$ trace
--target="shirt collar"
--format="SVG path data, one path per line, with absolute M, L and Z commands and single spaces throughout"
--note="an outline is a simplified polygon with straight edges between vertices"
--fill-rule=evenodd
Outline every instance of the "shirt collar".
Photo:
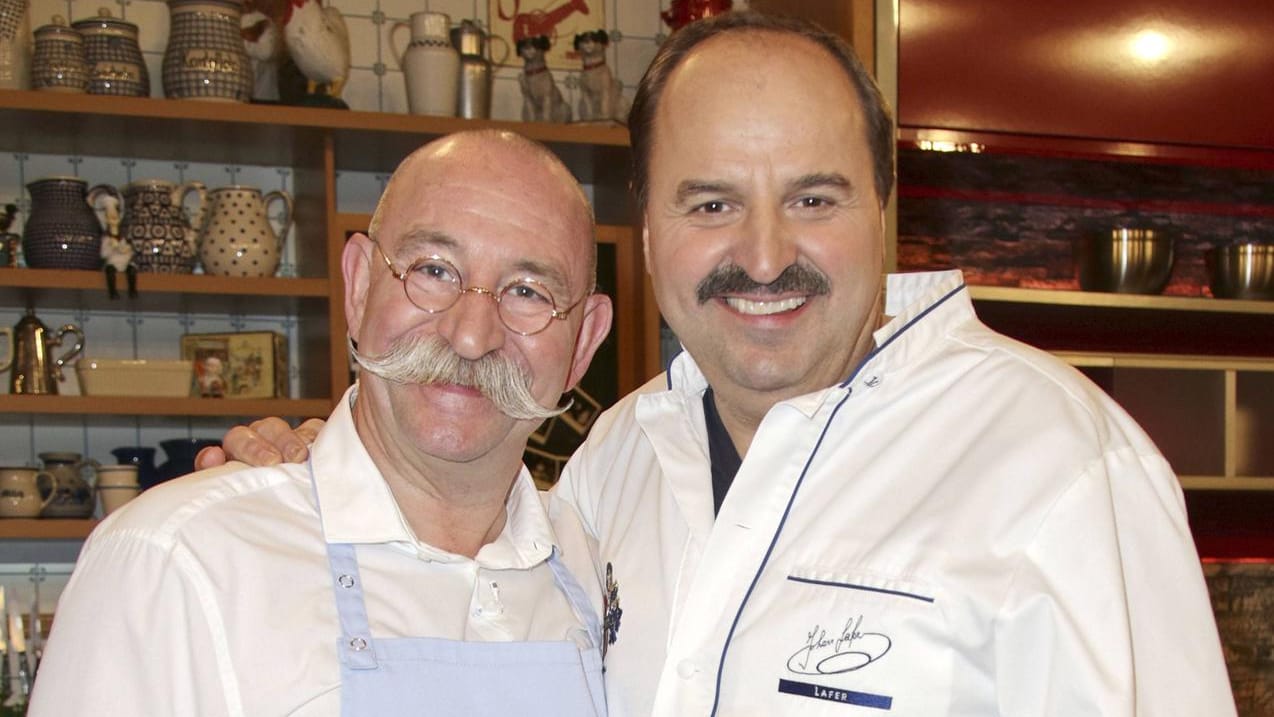
M 311 448 L 311 467 L 320 506 L 324 534 L 328 542 L 360 544 L 399 544 L 426 559 L 441 562 L 463 562 L 469 558 L 445 551 L 418 540 L 398 507 L 391 491 L 355 431 L 351 409 L 357 394 L 357 384 L 349 389 L 330 416 Z M 496 540 L 480 549 L 474 560 L 485 569 L 525 569 L 545 561 L 558 543 L 528 470 L 522 465 L 506 502 L 507 521 Z

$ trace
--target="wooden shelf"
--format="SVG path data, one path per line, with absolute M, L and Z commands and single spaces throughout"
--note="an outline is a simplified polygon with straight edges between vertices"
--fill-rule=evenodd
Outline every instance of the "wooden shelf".
M 329 280 L 320 278 L 236 278 L 202 275 L 143 273 L 138 276 L 138 298 L 127 297 L 124 278 L 117 277 L 116 285 L 120 292 L 120 299 L 109 299 L 102 273 L 93 271 L 15 268 L 0 268 L 0 304 L 32 306 L 46 308 L 162 312 L 296 314 L 327 303 L 331 288 Z
M 970 290 L 980 320 L 998 331 L 1049 351 L 1070 351 L 1219 356 L 1274 356 L 1274 302 L 1173 296 L 1154 296 L 1074 291 L 972 286 Z
M 85 539 L 99 522 L 92 519 L 51 519 L 5 518 L 0 520 L 0 540 L 23 539 L 43 540 L 52 539 Z
M 266 165 L 319 167 L 326 138 L 335 138 L 336 170 L 391 171 L 404 156 L 431 138 L 467 129 L 498 129 L 516 132 L 549 145 L 584 183 L 627 173 L 627 129 L 615 124 L 567 124 L 511 122 L 282 106 L 167 99 L 80 95 L 20 90 L 0 90 L 0 117 L 5 130 L 0 136 L 0 150 L 52 154 L 80 154 L 168 160 L 178 157 L 187 161 Z
M 289 417 L 325 417 L 330 413 L 333 404 L 331 399 L 223 399 L 37 395 L 0 395 L 0 414 L 87 415 L 126 415 L 130 416 L 161 415 L 242 417 L 278 416 Z
M 1122 309 L 1141 309 L 1167 311 L 1212 312 L 1274 315 L 1274 301 L 1238 300 L 1195 297 L 1107 293 L 1103 292 L 1071 291 L 1005 287 L 969 286 L 970 294 L 977 301 L 1030 304 L 1043 304 L 1059 306 L 1113 308 Z

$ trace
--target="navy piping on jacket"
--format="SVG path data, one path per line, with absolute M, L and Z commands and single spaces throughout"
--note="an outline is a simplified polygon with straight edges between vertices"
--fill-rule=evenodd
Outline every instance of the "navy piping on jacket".
M 870 352 L 839 387 L 848 389 L 845 395 L 834 407 L 793 489 L 786 507 L 764 556 L 736 612 L 721 651 L 710 717 L 716 717 L 719 708 L 724 665 L 731 642 L 742 614 L 772 554 L 789 517 L 796 498 L 810 467 L 839 411 L 852 395 L 851 384 L 863 367 L 887 348 L 900 336 L 939 306 L 964 289 L 966 284 L 961 283 L 909 321 L 881 345 Z

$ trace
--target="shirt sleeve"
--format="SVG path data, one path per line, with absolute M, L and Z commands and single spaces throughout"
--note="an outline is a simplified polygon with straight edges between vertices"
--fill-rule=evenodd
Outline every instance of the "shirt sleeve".
M 172 544 L 141 531 L 114 530 L 89 537 L 58 604 L 49 640 L 36 679 L 29 712 L 33 717 L 75 715 L 160 715 L 215 716 L 237 714 L 233 674 L 224 652 L 217 613 L 208 599 L 207 580 L 180 544 Z
M 1236 712 L 1200 562 L 1189 532 L 1181 489 L 1167 462 L 1159 455 L 1141 455 L 1127 449 L 1111 452 L 1096 462 L 1058 500 L 1043 523 L 997 617 L 995 647 L 1000 713 L 1057 716 L 1145 717 L 1169 714 L 1227 716 Z

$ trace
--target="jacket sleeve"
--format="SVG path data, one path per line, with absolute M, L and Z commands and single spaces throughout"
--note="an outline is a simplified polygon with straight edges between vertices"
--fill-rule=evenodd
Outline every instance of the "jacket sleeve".
M 136 531 L 111 531 L 106 523 L 107 532 L 89 538 L 58 604 L 48 644 L 35 683 L 29 714 L 35 717 L 73 715 L 160 715 L 221 716 L 238 712 L 227 701 L 234 693 L 234 677 L 215 627 L 221 622 L 207 601 L 206 576 L 179 546 L 169 546 Z
M 1188 528 L 1181 488 L 1166 461 L 1159 454 L 1139 455 L 1124 447 L 1098 458 L 1053 505 L 1014 576 L 1012 586 L 998 614 L 995 633 L 996 679 L 1001 713 L 1058 716 L 1148 717 L 1167 714 L 1224 716 L 1235 715 L 1235 707 L 1199 559 Z

